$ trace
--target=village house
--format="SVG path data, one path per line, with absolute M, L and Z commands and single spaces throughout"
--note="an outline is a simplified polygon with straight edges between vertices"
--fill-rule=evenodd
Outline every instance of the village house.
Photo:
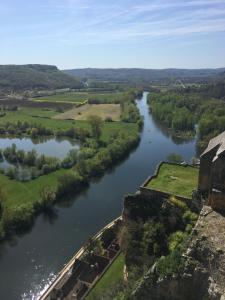
M 209 141 L 208 147 L 207 147 L 200 157 L 200 164 L 199 177 L 198 188 L 200 192 L 208 198 L 208 204 L 214 209 L 225 210 L 225 130 L 224 132 Z

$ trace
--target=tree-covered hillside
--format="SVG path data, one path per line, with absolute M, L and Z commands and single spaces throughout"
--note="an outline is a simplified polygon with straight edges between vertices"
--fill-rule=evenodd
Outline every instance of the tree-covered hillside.
M 34 88 L 39 89 L 45 89 L 68 88 L 78 88 L 82 87 L 81 82 L 75 78 L 71 76 L 66 74 L 59 70 L 54 66 L 44 65 L 32 64 L 30 65 L 0 65 L 0 89 L 9 89 L 13 90 L 32 89 Z
M 87 68 L 85 69 L 80 69 L 64 70 L 65 73 L 79 77 L 83 79 L 104 80 L 122 81 L 129 82 L 135 82 L 139 81 L 152 82 L 163 81 L 167 82 L 171 80 L 181 80 L 185 82 L 200 82 L 205 81 L 212 78 L 225 71 L 225 68 L 215 69 L 154 69 L 141 69 L 135 68 L 107 69 Z

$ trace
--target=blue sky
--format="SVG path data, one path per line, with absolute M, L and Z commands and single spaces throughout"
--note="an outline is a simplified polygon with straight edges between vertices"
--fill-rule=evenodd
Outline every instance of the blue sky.
M 0 0 L 0 64 L 15 64 L 38 63 L 53 64 L 61 68 L 94 67 L 128 67 L 161 68 L 173 67 L 186 68 L 225 67 L 225 0 L 119 0 L 4 0 Z

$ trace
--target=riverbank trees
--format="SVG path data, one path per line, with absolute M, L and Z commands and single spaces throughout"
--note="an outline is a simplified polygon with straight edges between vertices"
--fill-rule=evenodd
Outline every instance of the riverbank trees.
M 222 93 L 223 89 L 217 94 L 216 89 L 205 86 L 203 87 L 171 90 L 167 91 L 156 91 L 149 95 L 148 101 L 152 115 L 164 125 L 180 135 L 185 137 L 187 135 L 193 136 L 196 124 L 197 126 L 197 135 L 198 139 L 197 144 L 200 151 L 205 147 L 210 139 L 225 130 L 225 111 L 223 98 L 225 95 Z

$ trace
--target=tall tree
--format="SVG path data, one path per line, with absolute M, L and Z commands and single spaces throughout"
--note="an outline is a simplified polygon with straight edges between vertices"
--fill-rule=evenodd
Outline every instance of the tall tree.
M 90 115 L 88 119 L 88 121 L 91 127 L 92 136 L 97 140 L 99 140 L 99 139 L 101 135 L 102 130 L 101 130 L 103 123 L 102 119 L 100 119 L 102 118 L 96 115 Z

